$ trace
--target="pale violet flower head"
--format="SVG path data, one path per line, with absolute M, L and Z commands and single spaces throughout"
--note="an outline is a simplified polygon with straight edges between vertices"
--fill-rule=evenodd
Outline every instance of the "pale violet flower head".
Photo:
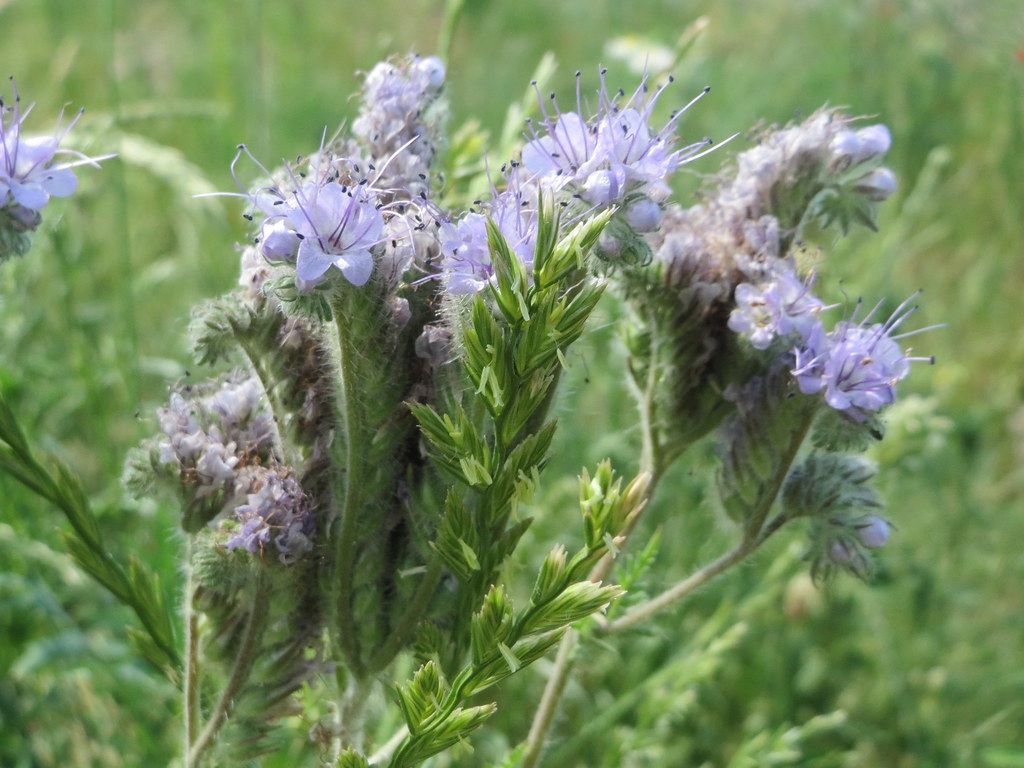
M 261 214 L 255 245 L 259 253 L 269 262 L 293 262 L 296 268 L 295 285 L 300 290 L 308 290 L 329 278 L 329 270 L 333 265 L 354 285 L 363 286 L 374 271 L 375 258 L 371 250 L 385 240 L 385 207 L 374 184 L 379 177 L 369 178 L 363 174 L 374 169 L 346 157 L 336 156 L 322 150 L 319 155 L 309 158 L 309 174 L 299 174 L 289 167 L 279 174 L 279 181 L 251 155 L 245 145 L 240 145 L 231 169 L 240 188 L 245 189 L 235 173 L 235 167 L 241 157 L 249 156 L 271 182 L 251 192 L 243 192 L 240 196 L 250 201 L 250 212 L 243 215 L 250 220 Z M 392 234 L 392 239 L 403 235 Z
M 345 186 L 333 181 L 323 184 L 311 184 L 296 193 L 294 205 L 290 206 L 289 220 L 301 240 L 297 253 L 296 272 L 302 281 L 316 281 L 332 266 L 340 270 L 347 280 L 357 286 L 363 285 L 369 280 L 374 264 L 371 248 L 380 242 L 384 227 L 384 220 L 376 194 L 365 185 Z
M 577 73 L 577 111 L 561 112 L 553 93 L 550 98 L 552 112 L 548 111 L 538 91 L 542 115 L 538 128 L 529 123 L 528 134 L 531 138 L 522 151 L 522 165 L 541 178 L 543 184 L 557 190 L 569 186 L 587 202 L 600 206 L 616 204 L 633 195 L 645 196 L 657 201 L 663 200 L 667 192 L 666 178 L 680 165 L 698 157 L 711 140 L 706 140 L 681 148 L 675 148 L 675 127 L 681 115 L 696 100 L 674 113 L 661 129 L 651 128 L 653 110 L 665 86 L 649 94 L 646 78 L 628 99 L 623 93 L 609 94 L 605 78 L 606 70 L 602 70 L 597 113 L 589 119 L 584 117 L 585 109 L 580 93 L 580 73 Z
M 225 544 L 228 549 L 244 548 L 250 552 L 265 555 L 268 549 L 275 553 L 282 563 L 289 564 L 312 549 L 312 541 L 315 530 L 311 499 L 288 472 L 282 469 L 255 467 L 248 481 L 249 490 L 245 503 L 235 508 L 234 515 L 241 524 L 237 531 Z
M 829 147 L 834 165 L 845 167 L 856 165 L 879 158 L 887 153 L 891 145 L 892 138 L 888 127 L 883 124 L 875 124 L 855 130 L 851 129 L 843 129 L 834 134 L 829 143 Z
M 867 324 L 873 311 L 862 322 L 841 321 L 831 333 L 826 334 L 820 325 L 815 326 L 796 350 L 796 364 L 793 372 L 803 393 L 810 394 L 824 391 L 825 400 L 831 407 L 844 412 L 857 421 L 863 421 L 869 411 L 875 411 L 895 401 L 895 385 L 909 373 L 910 362 L 922 360 L 934 362 L 933 358 L 911 357 L 898 345 L 897 340 L 911 334 L 892 335 L 914 309 L 905 310 L 908 298 L 885 323 Z
M 736 309 L 731 313 L 728 324 L 730 329 L 747 337 L 756 349 L 766 349 L 777 336 L 785 336 L 795 332 L 804 337 L 809 335 L 819 322 L 818 316 L 825 307 L 824 303 L 810 291 L 810 281 L 802 282 L 791 269 L 786 267 L 770 282 L 758 285 L 743 282 L 737 286 L 735 292 Z
M 199 485 L 201 495 L 220 489 L 229 489 L 233 486 L 237 469 L 245 457 L 267 456 L 273 441 L 273 422 L 267 410 L 261 385 L 253 378 L 229 378 L 214 389 L 187 387 L 182 392 L 172 392 L 167 406 L 158 409 L 157 414 L 164 437 L 158 444 L 160 463 L 169 465 Z
M 22 130 L 24 121 L 32 109 L 31 105 L 22 112 L 19 94 L 15 86 L 13 105 L 8 105 L 0 98 L 0 209 L 14 204 L 37 213 L 46 206 L 51 197 L 65 197 L 71 195 L 77 187 L 77 178 L 71 168 L 84 164 L 98 165 L 98 161 L 107 157 L 91 158 L 77 151 L 60 148 L 60 144 L 77 121 L 84 110 L 79 110 L 72 119 L 65 125 L 62 112 L 53 135 L 24 137 Z M 69 161 L 57 161 L 58 154 L 76 158 Z
M 494 194 L 490 200 L 480 202 L 480 210 L 471 210 L 456 221 L 443 223 L 438 231 L 441 247 L 441 270 L 447 290 L 454 294 L 476 293 L 483 289 L 494 276 L 494 269 L 491 259 L 487 228 L 488 217 L 492 220 L 506 241 L 512 252 L 529 268 L 533 262 L 537 232 L 537 206 L 528 199 L 529 188 L 519 184 L 517 170 L 512 167 L 509 179 L 509 186 L 502 192 Z
M 865 547 L 873 549 L 883 547 L 890 538 L 893 526 L 888 520 L 877 515 L 868 515 L 853 525 L 859 542 Z
M 84 164 L 97 166 L 99 161 L 113 156 L 109 155 L 91 158 L 77 151 L 59 147 L 82 113 L 81 109 L 66 125 L 62 111 L 53 135 L 25 136 L 23 132 L 24 121 L 32 109 L 31 105 L 23 111 L 17 89 L 12 80 L 13 104 L 8 104 L 0 97 L 0 260 L 12 254 L 24 254 L 31 245 L 26 233 L 37 228 L 41 222 L 40 212 L 48 203 L 51 197 L 65 197 L 71 195 L 77 187 L 77 178 L 72 168 Z
M 896 177 L 892 170 L 886 167 L 881 167 L 872 170 L 854 182 L 853 189 L 871 201 L 881 201 L 887 199 L 895 193 L 898 185 Z

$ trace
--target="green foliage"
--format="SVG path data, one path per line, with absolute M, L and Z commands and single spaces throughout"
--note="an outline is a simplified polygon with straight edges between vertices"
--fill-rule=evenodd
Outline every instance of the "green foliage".
M 847 724 L 802 743 L 804 765 L 998 766 L 1020 761 L 1019 599 L 1022 478 L 1018 414 L 1024 344 L 1013 322 L 1021 278 L 1021 77 L 1015 3 L 765 4 L 755 15 L 742 3 L 697 3 L 681 18 L 678 3 L 558 5 L 527 0 L 512 5 L 467 1 L 448 58 L 456 125 L 477 114 L 481 131 L 500 131 L 509 93 L 518 92 L 546 49 L 557 50 L 565 68 L 540 86 L 569 92 L 573 67 L 592 74 L 601 60 L 617 81 L 628 64 L 604 41 L 620 33 L 637 50 L 675 49 L 679 29 L 697 30 L 676 69 L 678 82 L 715 86 L 707 101 L 681 124 L 684 136 L 722 136 L 764 118 L 782 123 L 829 100 L 890 124 L 900 193 L 880 210 L 877 235 L 862 231 L 836 245 L 831 234 L 807 231 L 809 259 L 819 245 L 830 250 L 825 276 L 845 278 L 848 293 L 902 297 L 923 286 L 924 324 L 947 322 L 949 328 L 914 339 L 914 346 L 939 358 L 927 385 L 938 397 L 930 418 L 895 423 L 873 454 L 881 464 L 880 486 L 901 524 L 881 576 L 871 588 L 838 583 L 817 594 L 799 577 L 746 568 L 695 595 L 683 615 L 671 615 L 615 654 L 591 654 L 553 735 L 547 765 L 727 765 L 737 752 L 756 758 L 785 727 L 843 708 Z M 146 416 L 190 365 L 181 319 L 197 297 L 221 294 L 236 280 L 231 248 L 242 230 L 223 226 L 216 202 L 188 200 L 147 165 L 133 161 L 87 176 L 73 202 L 56 202 L 28 257 L 9 261 L 0 276 L 3 384 L 12 408 L 41 449 L 75 468 L 110 552 L 135 552 L 178 593 L 176 512 L 151 503 L 122 506 L 113 483 L 127 448 L 153 429 Z M 0 11 L 4 39 L 33 42 L 0 46 L 0 58 L 44 114 L 69 101 L 90 107 L 79 129 L 114 120 L 150 142 L 190 159 L 216 189 L 234 189 L 225 162 L 238 140 L 252 141 L 261 157 L 317 143 L 320 126 L 351 117 L 352 73 L 392 50 L 431 50 L 439 9 L 434 3 L 349 4 L 344 26 L 317 23 L 332 12 L 317 0 L 287 6 L 251 2 L 234 14 L 217 5 L 6 3 Z M 61 669 L 32 666 L 3 679 L 0 763 L 73 766 L 159 764 L 180 742 L 166 687 L 154 694 L 161 677 L 81 647 Z M 5 653 L 31 655 L 65 630 L 31 620 L 33 606 L 62 606 L 70 625 L 91 636 L 122 640 L 126 615 L 100 585 L 26 560 L 39 540 L 63 552 L 54 531 L 65 524 L 28 489 L 5 478 L 3 569 L 15 577 L 1 628 Z M 549 452 L 547 476 L 566 478 L 610 454 L 625 468 L 638 448 L 625 395 L 614 382 L 628 363 L 599 327 L 569 357 L 566 400 L 551 406 L 561 425 Z M 726 541 L 686 471 L 670 474 L 644 525 L 662 530 L 656 562 L 636 588 L 680 578 Z M 689 639 L 717 611 L 742 614 L 736 602 L 772 581 L 774 601 L 744 614 L 751 626 L 710 685 L 665 685 L 695 667 L 702 654 L 674 662 L 678 634 Z M 576 528 L 575 482 L 564 481 L 535 496 L 537 519 L 526 536 L 550 544 Z M 503 733 L 522 734 L 541 681 L 529 673 L 509 680 L 492 720 Z M 474 752 L 432 758 L 437 766 L 511 765 L 502 737 L 477 735 Z M 542 547 L 529 568 L 510 570 L 511 594 L 528 593 L 549 547 Z M 480 158 L 481 134 L 467 129 L 465 158 Z M 267 768 L 297 764 L 285 751 L 263 758 Z M 614 322 L 621 313 L 615 302 L 601 311 L 600 323 Z M 518 119 L 506 121 L 512 140 L 522 131 Z M 925 386 L 910 379 L 900 399 Z M 465 189 L 450 169 L 449 188 Z M 520 109 L 536 109 L 531 90 Z M 116 148 L 94 133 L 100 150 Z M 681 180 L 684 196 L 698 181 Z
M 59 508 L 65 515 L 72 528 L 72 533 L 62 533 L 63 542 L 76 564 L 103 586 L 118 600 L 133 610 L 141 623 L 144 631 L 132 628 L 130 635 L 140 654 L 156 667 L 172 677 L 179 675 L 180 659 L 174 634 L 172 617 L 164 601 L 157 576 L 132 555 L 127 569 L 107 550 L 96 519 L 80 483 L 66 466 L 57 462 L 52 472 L 44 467 L 35 457 L 6 398 L 0 392 L 0 468 L 42 498 Z
M 788 371 L 777 370 L 751 380 L 737 399 L 737 412 L 725 423 L 721 448 L 722 467 L 718 477 L 718 488 L 724 511 L 749 533 L 758 531 L 786 476 L 813 418 L 818 404 L 806 397 L 788 396 Z

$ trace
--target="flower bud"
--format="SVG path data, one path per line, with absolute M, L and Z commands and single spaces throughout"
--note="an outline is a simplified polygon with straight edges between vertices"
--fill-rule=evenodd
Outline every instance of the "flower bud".
M 897 190 L 897 181 L 893 172 L 889 168 L 881 167 L 873 170 L 857 181 L 854 186 L 855 191 L 874 201 L 882 201 L 891 196 Z
M 662 217 L 661 207 L 655 202 L 648 198 L 640 198 L 628 206 L 625 211 L 625 218 L 629 225 L 637 232 L 642 233 L 653 232 L 659 227 Z
M 857 536 L 861 544 L 868 548 L 879 548 L 885 545 L 890 538 L 892 527 L 888 521 L 878 516 L 870 515 L 855 525 Z
M 855 135 L 860 144 L 860 153 L 858 161 L 864 160 L 883 155 L 889 150 L 892 140 L 890 130 L 883 124 L 875 124 L 858 130 Z
M 445 80 L 446 70 L 444 63 L 438 56 L 429 56 L 418 59 L 413 68 L 416 73 L 421 77 L 429 92 L 436 92 L 441 88 Z

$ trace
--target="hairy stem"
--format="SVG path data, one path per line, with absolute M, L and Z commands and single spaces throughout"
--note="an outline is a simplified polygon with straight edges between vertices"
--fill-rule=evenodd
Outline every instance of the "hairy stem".
M 274 454 L 287 464 L 296 465 L 300 463 L 300 457 L 286 452 L 286 445 L 279 430 L 279 424 L 285 423 L 286 409 L 279 394 L 279 387 L 275 385 L 273 376 L 264 362 L 259 351 L 254 349 L 249 344 L 243 343 L 239 345 L 269 404 L 274 418 L 270 420 L 272 441 Z
M 185 654 L 183 683 L 185 756 L 191 752 L 198 728 L 199 707 L 198 686 L 198 623 L 193 604 L 194 592 L 192 569 L 190 565 L 187 572 L 185 590 Z M 188 562 L 191 562 L 191 545 L 187 551 Z
M 368 673 L 374 674 L 383 670 L 394 658 L 406 643 L 428 607 L 430 600 L 440 581 L 442 570 L 440 558 L 435 554 L 431 559 L 421 581 L 402 616 L 384 643 L 373 655 L 367 665 Z
M 362 461 L 358 450 L 359 436 L 362 432 L 362 421 L 356 402 L 356 393 L 358 385 L 355 361 L 358 352 L 352 348 L 353 340 L 347 330 L 341 307 L 336 304 L 334 308 L 335 316 L 326 335 L 331 347 L 331 356 L 337 366 L 338 393 L 336 406 L 343 439 L 343 471 L 338 475 L 343 486 L 339 506 L 339 519 L 334 522 L 335 558 L 335 593 L 332 608 L 335 612 L 335 620 L 332 627 L 336 649 L 347 662 L 354 675 L 361 677 L 365 674 L 354 629 L 353 598 L 354 563 L 356 555 L 356 530 L 360 504 L 358 489 L 361 479 Z
M 252 589 L 252 603 L 240 646 L 228 679 L 203 730 L 186 756 L 185 764 L 186 768 L 198 768 L 201 764 L 201 758 L 213 745 L 218 732 L 228 718 L 236 697 L 247 681 L 253 665 L 255 652 L 264 629 L 269 606 L 269 596 L 265 578 L 261 573 L 255 580 Z
M 535 768 L 538 764 L 562 694 L 573 665 L 573 656 L 579 641 L 579 633 L 570 627 L 560 644 L 554 668 L 545 689 L 538 709 L 534 717 L 519 768 Z

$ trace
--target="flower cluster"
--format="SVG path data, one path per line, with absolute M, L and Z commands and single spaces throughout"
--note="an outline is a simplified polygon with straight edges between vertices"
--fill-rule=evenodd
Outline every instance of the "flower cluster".
M 24 136 L 22 130 L 24 121 L 32 109 L 32 104 L 22 111 L 20 97 L 12 79 L 13 104 L 7 104 L 0 97 L 0 259 L 27 251 L 28 243 L 25 234 L 37 228 L 41 221 L 40 211 L 47 205 L 51 197 L 65 197 L 71 195 L 77 187 L 77 177 L 71 169 L 82 164 L 98 165 L 99 160 L 107 159 L 110 155 L 92 158 L 73 150 L 60 148 L 61 143 L 82 114 L 81 109 L 65 125 L 62 112 L 52 136 Z M 67 155 L 77 159 L 62 162 L 55 159 L 59 155 Z
M 457 294 L 478 292 L 492 277 L 486 221 L 489 217 L 527 268 L 532 264 L 538 202 L 543 194 L 557 195 L 563 208 L 572 204 L 576 217 L 612 206 L 621 207 L 621 219 L 632 232 L 655 231 L 662 220 L 661 206 L 670 191 L 666 180 L 680 165 L 698 157 L 711 140 L 706 140 L 681 148 L 674 148 L 676 123 L 689 105 L 675 112 L 659 131 L 650 126 L 656 103 L 668 84 L 651 94 L 645 79 L 628 99 L 623 93 L 609 94 L 603 69 L 596 114 L 586 119 L 580 88 L 581 73 L 577 72 L 576 111 L 562 112 L 553 93 L 550 97 L 550 111 L 538 89 L 541 121 L 528 121 L 528 141 L 522 149 L 521 158 L 502 167 L 508 184 L 500 192 L 492 186 L 492 196 L 456 221 L 447 220 L 440 229 L 442 269 L 449 292 Z
M 830 333 L 822 326 L 821 313 L 829 307 L 810 290 L 814 278 L 800 279 L 791 251 L 807 221 L 816 218 L 824 223 L 860 212 L 862 222 L 871 223 L 864 207 L 885 198 L 895 189 L 891 171 L 878 165 L 892 142 L 887 128 L 880 124 L 854 130 L 847 119 L 832 110 L 820 110 L 801 124 L 766 134 L 758 145 L 738 155 L 735 175 L 722 183 L 704 202 L 687 209 L 670 207 L 660 232 L 648 238 L 671 286 L 685 290 L 697 313 L 713 317 L 727 311 L 727 328 L 747 339 L 756 350 L 768 350 L 778 338 L 783 351 L 797 358 L 792 367 L 803 393 L 824 391 L 827 403 L 857 421 L 892 401 L 894 384 L 907 375 L 911 358 L 901 351 L 890 332 L 906 318 L 899 310 L 888 323 L 869 326 L 851 321 L 841 322 Z
M 557 190 L 569 186 L 587 202 L 596 206 L 626 203 L 643 197 L 656 204 L 664 201 L 670 192 L 666 179 L 682 164 L 697 157 L 711 141 L 706 140 L 678 149 L 673 149 L 675 125 L 687 108 L 676 111 L 660 130 L 654 131 L 650 124 L 656 103 L 667 85 L 658 89 L 651 95 L 645 78 L 632 95 L 623 102 L 624 93 L 609 94 L 605 80 L 606 70 L 602 70 L 597 115 L 585 120 L 577 72 L 577 111 L 561 112 L 553 93 L 550 98 L 553 112 L 549 113 L 538 90 L 538 98 L 543 118 L 540 124 L 542 131 L 532 124 L 529 132 L 533 138 L 523 147 L 522 165 L 538 176 L 545 185 Z M 654 229 L 658 224 L 654 220 L 644 231 Z M 650 218 L 638 212 L 634 218 Z M 641 208 L 649 211 L 651 205 L 644 203 Z
M 289 171 L 287 180 L 280 184 L 264 186 L 249 196 L 254 209 L 264 214 L 256 242 L 260 254 L 269 262 L 295 263 L 296 285 L 306 291 L 324 281 L 328 270 L 334 265 L 353 285 L 363 285 L 368 281 L 374 267 L 372 249 L 382 241 L 384 229 L 383 203 L 379 192 L 362 173 L 363 166 L 346 158 L 335 158 L 329 153 L 323 153 L 315 159 L 314 173 L 304 179 Z M 247 149 L 240 145 L 236 161 Z
M 808 394 L 824 391 L 826 402 L 835 409 L 846 412 L 856 420 L 864 420 L 867 411 L 876 411 L 895 400 L 895 385 L 909 373 L 910 361 L 935 361 L 931 357 L 911 357 L 901 349 L 896 340 L 910 334 L 892 335 L 914 309 L 905 310 L 905 301 L 885 323 L 867 324 L 873 311 L 862 322 L 842 321 L 828 334 L 819 323 L 810 327 L 795 350 L 796 361 L 794 371 L 801 391 Z
M 438 58 L 410 56 L 379 63 L 365 77 L 363 107 L 353 125 L 353 138 L 322 142 L 319 151 L 276 174 L 261 166 L 241 144 L 232 169 L 244 154 L 253 159 L 270 182 L 252 192 L 242 192 L 252 205 L 247 217 L 261 213 L 255 248 L 244 252 L 242 284 L 258 292 L 271 272 L 267 264 L 293 264 L 296 289 L 307 292 L 328 280 L 333 265 L 352 285 L 365 286 L 376 269 L 388 280 L 396 282 L 414 261 L 427 265 L 440 248 L 433 231 L 427 231 L 429 223 L 437 227 L 435 212 L 427 213 L 431 166 L 438 150 L 446 110 L 438 99 L 444 81 L 445 67 Z
M 534 183 L 522 184 L 518 167 L 510 166 L 507 170 L 509 185 L 500 192 L 494 189 L 491 199 L 479 202 L 479 209 L 471 209 L 456 220 L 443 223 L 437 233 L 441 243 L 441 268 L 445 277 L 445 286 L 451 294 L 475 293 L 483 289 L 493 277 L 486 221 L 491 220 L 508 243 L 509 248 L 528 268 L 532 265 L 537 232 L 537 203 L 539 191 Z
M 273 544 L 282 563 L 289 564 L 302 554 L 311 550 L 315 526 L 310 499 L 292 476 L 283 470 L 253 465 L 244 474 L 244 486 L 248 489 L 245 503 L 234 508 L 234 516 L 241 524 L 237 531 L 225 544 L 228 549 L 243 548 L 253 553 L 263 554 L 268 546 Z
M 430 169 L 442 139 L 441 132 L 446 115 L 443 103 L 437 99 L 444 85 L 446 70 L 443 62 L 437 57 L 408 56 L 377 63 L 366 76 L 363 89 L 362 108 L 352 127 L 353 134 L 370 158 L 382 168 L 380 184 L 382 188 L 404 191 L 411 199 L 427 194 Z
M 194 387 L 186 388 L 185 395 L 174 391 L 166 407 L 158 409 L 158 416 L 165 439 L 159 443 L 159 463 L 170 466 L 196 487 L 196 497 L 204 497 L 220 491 L 234 492 L 238 469 L 253 461 L 267 457 L 273 441 L 274 424 L 262 405 L 262 389 L 256 379 L 226 380 L 217 388 L 207 394 Z
M 886 518 L 876 514 L 863 514 L 851 516 L 841 516 L 822 521 L 811 532 L 812 541 L 819 540 L 820 554 L 813 559 L 812 574 L 815 578 L 828 578 L 835 569 L 841 569 L 860 577 L 867 577 L 873 571 L 873 562 L 867 550 L 878 549 L 887 544 L 894 529 L 893 524 Z

